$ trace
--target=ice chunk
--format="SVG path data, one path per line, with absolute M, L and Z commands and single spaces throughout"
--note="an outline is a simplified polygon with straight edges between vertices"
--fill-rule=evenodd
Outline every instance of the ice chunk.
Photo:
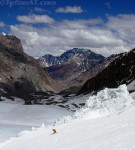
M 126 85 L 122 85 L 117 88 L 114 89 L 110 89 L 106 88 L 105 89 L 97 93 L 97 95 L 91 96 L 90 95 L 87 101 L 86 102 L 86 106 L 81 109 L 77 110 L 73 116 L 68 116 L 56 122 L 59 123 L 65 123 L 73 121 L 74 119 L 87 118 L 95 118 L 110 114 L 116 112 L 120 111 L 129 106 L 133 103 L 134 103 L 134 101 L 129 94 L 129 91 L 128 93 Z M 82 99 L 84 98 L 84 100 L 86 96 L 83 96 Z

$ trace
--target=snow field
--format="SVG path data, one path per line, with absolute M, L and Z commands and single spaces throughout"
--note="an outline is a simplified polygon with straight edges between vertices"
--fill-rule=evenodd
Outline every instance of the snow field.
M 71 114 L 61 119 L 57 120 L 55 126 L 51 125 L 43 125 L 39 128 L 33 128 L 33 131 L 29 132 L 25 131 L 19 134 L 20 137 L 9 140 L 5 142 L 0 145 L 0 150 L 22 150 L 26 149 L 33 150 L 39 150 L 37 149 L 44 150 L 84 150 L 135 150 L 135 121 L 134 117 L 135 113 L 135 106 L 134 101 L 129 94 L 125 85 L 123 85 L 116 89 L 105 89 L 99 92 L 96 96 L 92 96 L 87 99 L 85 107 L 84 107 L 73 114 Z M 54 127 L 58 132 L 52 136 L 52 130 Z M 54 114 L 56 113 L 53 108 L 52 113 Z M 83 99 L 83 97 L 80 97 L 76 99 Z M 50 118 L 54 115 L 50 116 Z M 85 100 L 85 95 L 84 98 Z

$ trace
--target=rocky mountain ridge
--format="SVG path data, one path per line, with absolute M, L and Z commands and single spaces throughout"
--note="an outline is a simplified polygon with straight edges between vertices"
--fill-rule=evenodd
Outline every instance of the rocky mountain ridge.
M 129 92 L 134 92 L 135 90 L 135 49 L 132 49 L 131 51 L 124 53 L 119 54 L 115 60 L 108 65 L 110 66 L 107 67 L 101 72 L 94 77 L 90 79 L 83 85 L 78 94 L 89 93 L 94 92 L 94 93 L 98 91 L 107 87 L 108 88 L 115 88 L 122 84 L 126 84 Z
M 31 92 L 37 91 L 41 91 L 45 92 L 47 91 L 51 91 L 55 92 L 56 89 L 53 81 L 47 74 L 39 64 L 37 60 L 36 60 L 30 56 L 28 56 L 23 50 L 23 46 L 22 48 L 21 42 L 18 38 L 12 35 L 0 35 L 0 90 L 0 95 L 7 93 L 10 95 L 13 95 L 18 97 L 22 97 L 22 95 L 27 94 Z
M 47 68 L 48 72 L 51 77 L 62 85 L 62 89 L 65 89 L 70 87 L 71 85 L 72 87 L 72 81 L 79 76 L 84 72 L 90 69 L 92 69 L 99 64 L 103 62 L 106 58 L 103 56 L 99 54 L 97 54 L 88 49 L 74 48 L 72 49 L 67 51 L 62 54 L 63 55 L 58 56 L 46 55 L 40 58 L 39 61 L 42 67 L 46 67 Z M 49 66 L 47 67 L 45 66 Z M 70 86 L 69 84 L 70 82 Z
M 105 57 L 99 54 L 97 54 L 88 49 L 74 48 L 70 50 L 68 50 L 59 56 L 45 55 L 43 57 L 39 58 L 39 60 L 42 66 L 47 67 L 56 66 L 54 65 L 68 64 L 72 62 L 73 63 L 77 64 L 78 67 L 80 67 L 82 72 L 86 71 L 87 70 L 91 67 L 93 66 L 104 59 Z

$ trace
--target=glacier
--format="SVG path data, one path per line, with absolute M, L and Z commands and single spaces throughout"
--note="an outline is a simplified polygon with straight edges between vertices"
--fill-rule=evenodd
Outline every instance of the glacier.
M 134 119 L 135 109 L 135 100 L 131 98 L 127 90 L 126 85 L 122 85 L 115 89 L 105 89 L 99 92 L 95 96 L 88 95 L 77 97 L 70 101 L 71 103 L 76 101 L 77 103 L 81 101 L 86 100 L 86 104 L 83 108 L 79 109 L 73 114 L 71 114 L 55 121 L 55 124 L 51 124 L 49 125 L 43 124 L 42 127 L 33 129 L 31 132 L 21 132 L 17 138 L 13 138 L 0 144 L 0 150 L 25 150 L 23 149 L 35 150 L 39 149 L 42 150 L 46 149 L 47 150 L 56 150 L 54 149 L 63 150 L 102 150 L 100 149 L 109 150 L 135 150 L 135 123 Z M 52 129 L 56 129 L 57 133 L 54 135 L 52 135 Z
M 122 85 L 117 88 L 110 89 L 106 88 L 103 90 L 97 93 L 97 95 L 91 96 L 90 94 L 85 96 L 81 96 L 81 97 L 75 99 L 74 101 L 81 101 L 81 99 L 87 99 L 86 102 L 85 107 L 82 108 L 77 110 L 72 116 L 70 115 L 56 121 L 56 124 L 67 123 L 73 121 L 74 119 L 87 118 L 95 118 L 100 117 L 111 114 L 112 113 L 118 112 L 122 111 L 129 106 L 134 104 L 134 101 L 129 94 L 128 90 L 127 92 L 127 87 L 126 85 Z

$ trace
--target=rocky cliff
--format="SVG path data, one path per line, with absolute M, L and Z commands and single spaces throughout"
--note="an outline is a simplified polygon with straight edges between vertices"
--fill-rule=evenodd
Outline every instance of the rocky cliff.
M 50 91 L 55 91 L 55 86 L 52 80 L 48 77 L 46 73 L 43 69 L 38 63 L 35 59 L 29 56 L 24 52 L 22 47 L 21 42 L 18 38 L 12 35 L 0 35 L 0 90 L 1 95 L 4 91 L 11 94 L 16 95 L 22 95 L 22 93 L 28 93 L 36 91 L 45 91 L 43 92 Z
M 123 53 L 118 55 L 116 59 L 112 62 L 110 63 L 108 67 L 107 67 L 101 72 L 94 77 L 90 79 L 83 85 L 78 94 L 88 93 L 100 91 L 99 90 L 106 88 L 105 87 L 111 88 L 115 88 L 122 84 L 126 84 L 128 88 L 129 92 L 131 92 L 135 91 L 135 49 L 134 49 L 129 52 Z

